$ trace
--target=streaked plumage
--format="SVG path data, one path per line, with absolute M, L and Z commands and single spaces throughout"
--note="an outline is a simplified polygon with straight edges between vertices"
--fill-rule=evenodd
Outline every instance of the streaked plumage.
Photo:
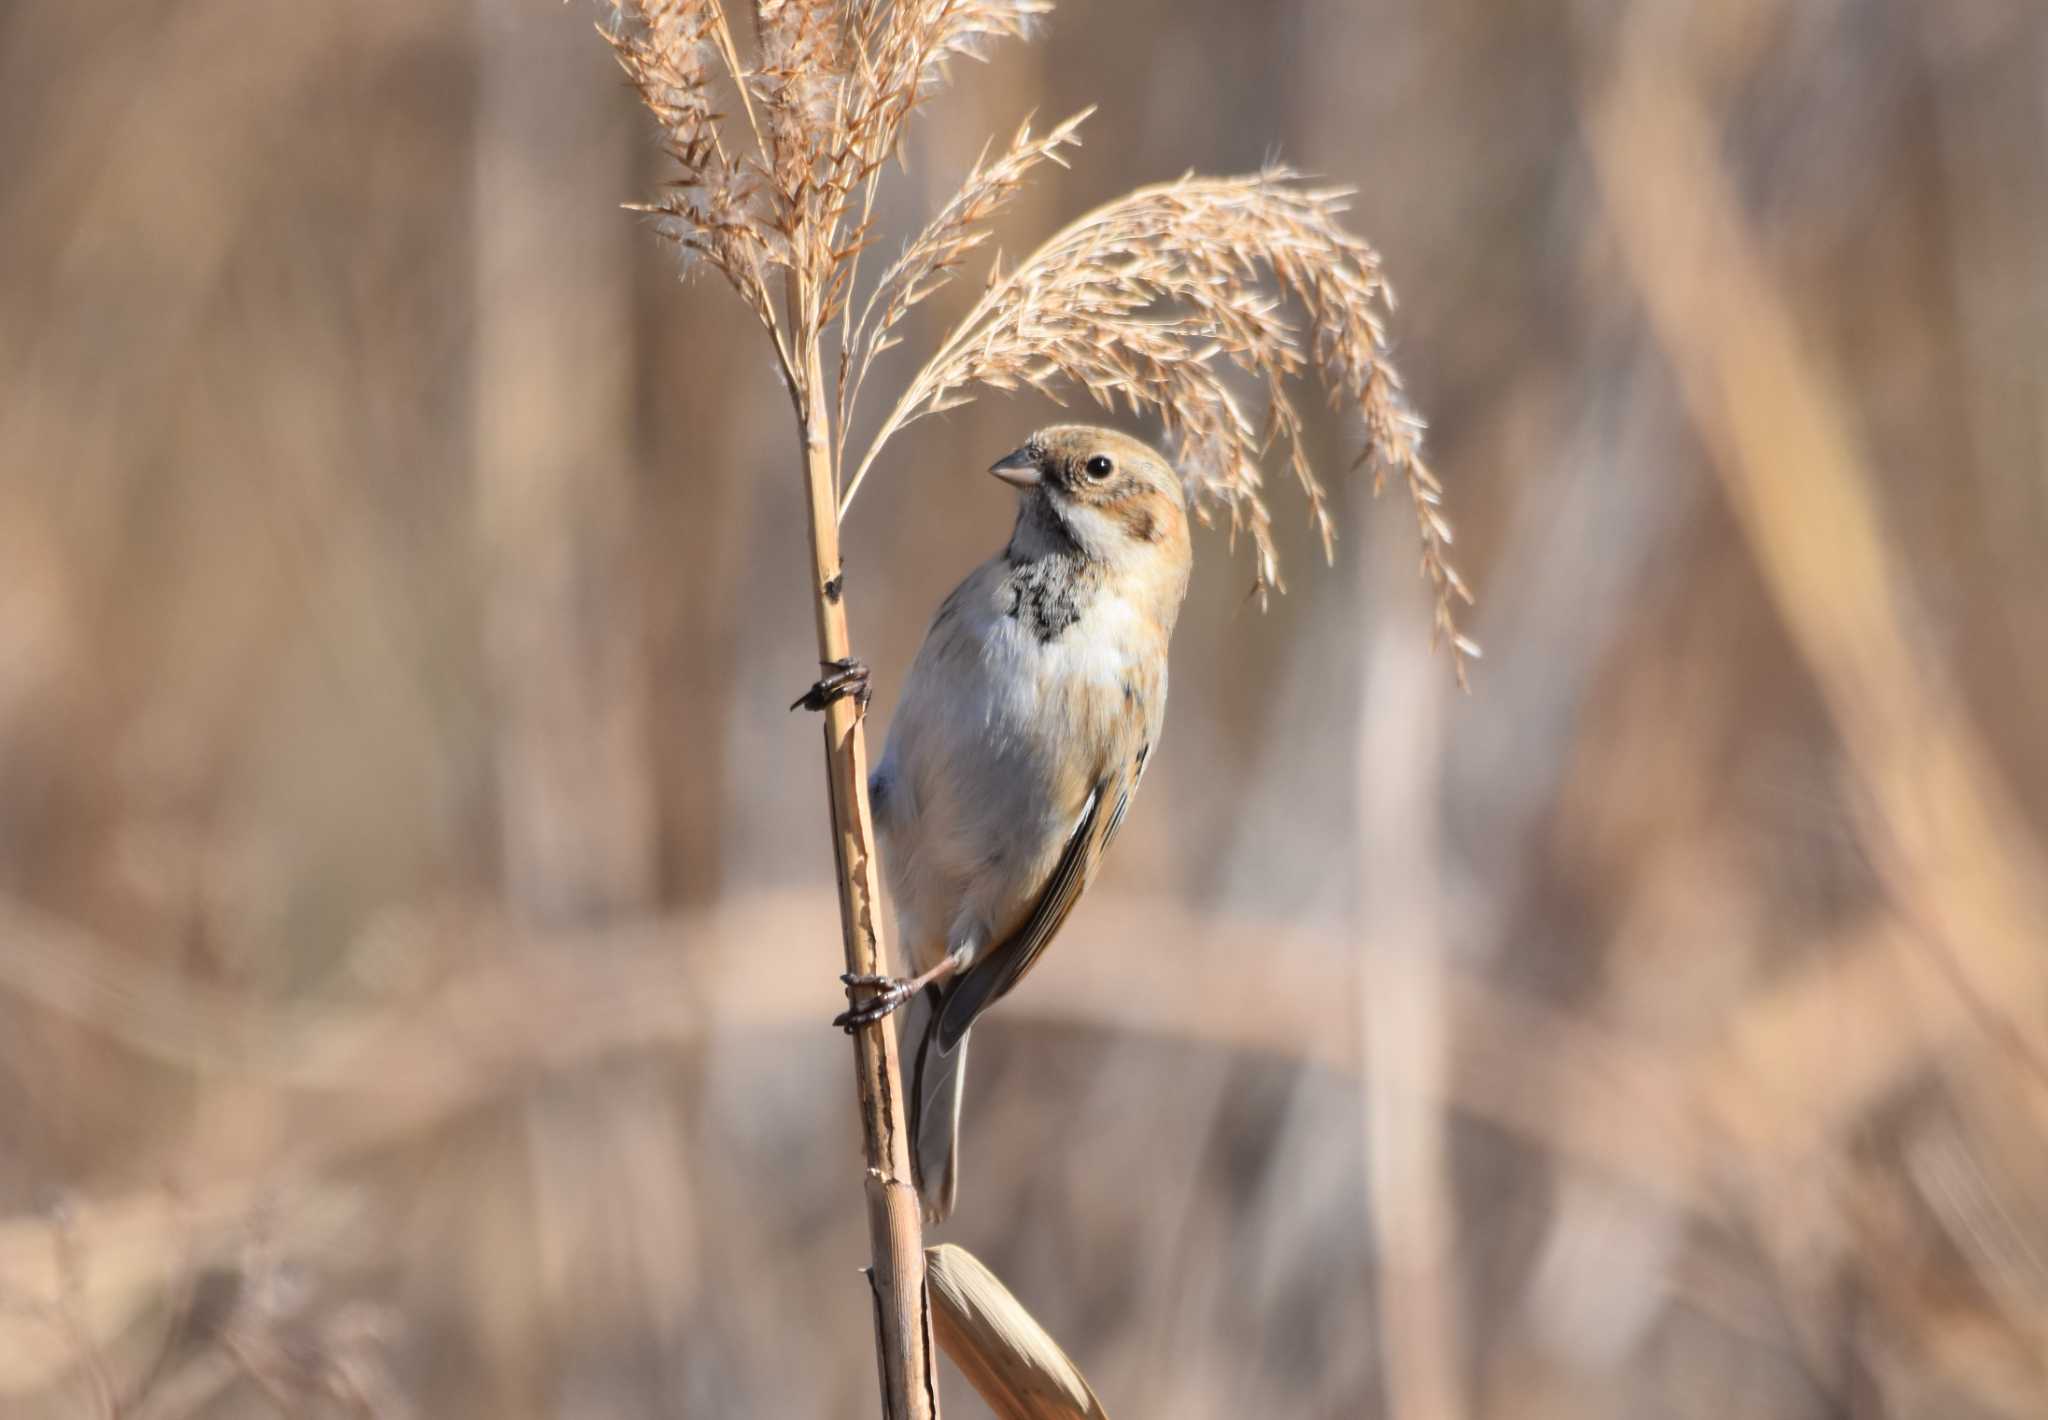
M 940 606 L 906 681 L 871 789 L 902 942 L 926 989 L 904 1019 L 904 1055 L 913 1079 L 915 1150 L 927 1213 L 936 1221 L 950 1212 L 958 1183 L 953 1154 L 967 1032 L 979 1015 L 1022 979 L 1064 923 L 1124 817 L 1160 733 L 1166 701 L 1168 645 L 1189 578 L 1191 559 L 1184 495 L 1177 474 L 1149 446 L 1113 431 L 1064 425 L 1043 431 L 991 471 L 1020 486 L 1019 516 L 1006 549 L 975 570 Z

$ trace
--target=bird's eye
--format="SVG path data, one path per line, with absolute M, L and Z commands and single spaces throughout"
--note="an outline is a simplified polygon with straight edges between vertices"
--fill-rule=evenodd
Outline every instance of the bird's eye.
M 1088 459 L 1085 466 L 1085 471 L 1091 478 L 1099 480 L 1107 477 L 1114 471 L 1114 464 L 1109 456 L 1098 454 Z

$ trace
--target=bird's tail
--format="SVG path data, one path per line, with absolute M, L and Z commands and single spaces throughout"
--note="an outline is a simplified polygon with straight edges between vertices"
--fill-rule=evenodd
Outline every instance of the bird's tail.
M 955 1206 L 958 1181 L 956 1149 L 968 1040 L 963 1036 L 949 1052 L 938 1043 L 937 1017 L 942 998 L 934 988 L 924 993 L 904 1011 L 903 1048 L 912 1060 L 910 1131 L 915 1177 L 927 1223 L 942 1223 Z

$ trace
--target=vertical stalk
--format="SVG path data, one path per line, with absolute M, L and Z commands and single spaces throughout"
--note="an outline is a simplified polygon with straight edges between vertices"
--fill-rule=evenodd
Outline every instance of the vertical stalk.
M 509 917 L 556 952 L 562 936 L 646 914 L 657 900 L 656 818 L 633 477 L 634 295 L 627 278 L 632 235 L 605 210 L 629 177 L 633 146 L 624 116 L 596 82 L 601 55 L 564 64 L 559 24 L 537 7 L 471 0 L 477 44 L 474 204 L 473 508 L 489 669 L 501 890 Z M 652 1381 L 620 1376 L 612 1336 L 653 1330 L 653 1341 L 673 1345 L 690 1245 L 680 1151 L 655 1143 L 672 1122 L 668 1064 L 645 1056 L 603 1072 L 571 1072 L 525 1097 L 520 1147 L 493 1144 L 492 1171 L 527 1184 L 497 1189 L 464 1235 L 490 1266 L 522 1269 L 483 1310 L 490 1390 L 480 1405 L 498 1420 L 595 1420 L 653 1406 Z M 592 1161 L 623 1156 L 637 1160 L 624 1174 L 595 1168 Z
M 885 1420 L 936 1420 L 938 1410 L 920 1209 L 911 1171 L 906 1101 L 894 1027 L 884 1020 L 856 1030 L 857 1079 L 864 1134 L 878 1357 Z M 864 728 L 855 698 L 833 700 L 824 713 L 826 760 L 846 966 L 854 974 L 887 974 L 889 961 L 879 916 L 879 881 L 871 813 Z M 851 656 L 839 541 L 839 527 L 830 424 L 816 328 L 808 322 L 796 320 L 800 377 L 796 397 L 804 465 L 818 652 L 822 662 Z M 791 310 L 802 309 L 792 289 Z

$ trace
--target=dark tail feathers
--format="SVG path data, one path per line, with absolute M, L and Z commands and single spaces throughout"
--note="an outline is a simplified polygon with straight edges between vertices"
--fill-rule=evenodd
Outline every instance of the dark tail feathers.
M 950 1051 L 943 1050 L 938 1041 L 938 1018 L 943 999 L 936 987 L 924 993 L 904 1011 L 902 1045 L 905 1053 L 912 1053 L 910 1130 L 915 1175 L 927 1222 L 936 1225 L 952 1213 L 958 1190 L 957 1139 L 968 1040 L 964 1035 Z

